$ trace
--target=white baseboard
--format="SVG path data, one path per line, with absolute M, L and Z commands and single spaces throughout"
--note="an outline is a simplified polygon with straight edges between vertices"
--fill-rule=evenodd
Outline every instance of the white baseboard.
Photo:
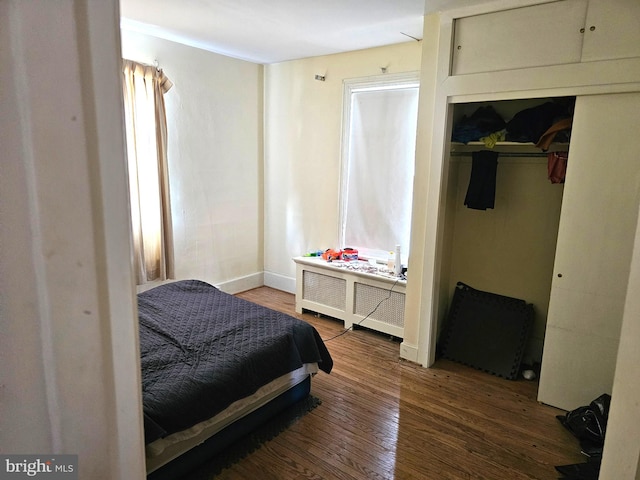
M 264 272 L 264 285 L 272 288 L 294 294 L 296 293 L 296 279 L 282 275 L 269 272 Z
M 264 273 L 261 272 L 256 273 L 217 284 L 215 286 L 225 293 L 235 294 L 265 285 L 264 280 Z
M 411 361 L 415 363 L 420 363 L 417 361 L 418 355 L 418 350 L 417 346 L 412 345 L 405 343 L 407 342 L 402 342 L 400 346 L 400 357 L 406 360 Z
M 155 281 L 136 286 L 136 293 L 141 293 L 164 284 L 172 283 L 176 281 L 175 279 L 168 279 L 160 281 Z
M 263 286 L 266 286 L 294 294 L 296 293 L 296 282 L 295 278 L 288 277 L 270 272 L 259 272 L 253 274 L 214 284 L 217 288 L 226 293 L 235 294 Z M 155 282 L 137 286 L 137 293 L 141 292 L 160 285 L 177 281 L 176 279 L 172 279 L 159 282 Z

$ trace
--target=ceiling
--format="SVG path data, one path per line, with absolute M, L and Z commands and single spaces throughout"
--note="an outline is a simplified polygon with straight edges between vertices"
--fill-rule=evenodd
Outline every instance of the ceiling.
M 232 57 L 263 64 L 369 48 L 422 39 L 423 14 L 438 10 L 481 3 L 489 0 L 120 0 L 122 28 L 149 34 Z

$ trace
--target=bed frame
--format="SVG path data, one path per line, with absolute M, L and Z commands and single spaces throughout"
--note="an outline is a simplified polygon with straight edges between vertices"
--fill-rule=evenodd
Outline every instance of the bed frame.
M 187 449 L 174 459 L 159 467 L 154 464 L 158 461 L 147 457 L 148 480 L 174 480 L 183 476 L 194 470 L 219 454 L 225 449 L 237 441 L 249 434 L 275 416 L 309 396 L 311 385 L 311 376 L 309 375 L 303 381 L 283 392 L 264 405 L 242 417 L 194 447 Z

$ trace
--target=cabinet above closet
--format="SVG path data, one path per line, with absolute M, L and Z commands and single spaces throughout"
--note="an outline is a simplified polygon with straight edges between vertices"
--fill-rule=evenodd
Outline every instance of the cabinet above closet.
M 457 75 L 595 61 L 640 57 L 640 26 L 637 22 L 640 12 L 640 3 L 636 0 L 564 0 L 555 2 L 461 18 L 455 21 L 454 45 L 451 63 L 451 75 Z

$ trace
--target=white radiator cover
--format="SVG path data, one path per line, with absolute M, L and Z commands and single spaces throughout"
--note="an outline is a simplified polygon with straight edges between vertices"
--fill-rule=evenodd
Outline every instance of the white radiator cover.
M 396 291 L 391 291 L 377 287 L 357 282 L 355 282 L 354 309 L 354 313 L 363 317 L 369 315 L 370 318 L 395 327 L 404 328 L 404 305 L 405 295 Z
M 346 311 L 346 280 L 307 270 L 303 270 L 302 274 L 303 282 L 303 299 L 309 301 L 337 309 L 341 311 Z
M 296 312 L 301 313 L 305 310 L 312 311 L 343 320 L 346 328 L 359 325 L 400 338 L 404 335 L 404 314 L 406 281 L 388 276 L 358 272 L 344 268 L 317 258 L 298 257 L 294 259 L 296 263 Z

